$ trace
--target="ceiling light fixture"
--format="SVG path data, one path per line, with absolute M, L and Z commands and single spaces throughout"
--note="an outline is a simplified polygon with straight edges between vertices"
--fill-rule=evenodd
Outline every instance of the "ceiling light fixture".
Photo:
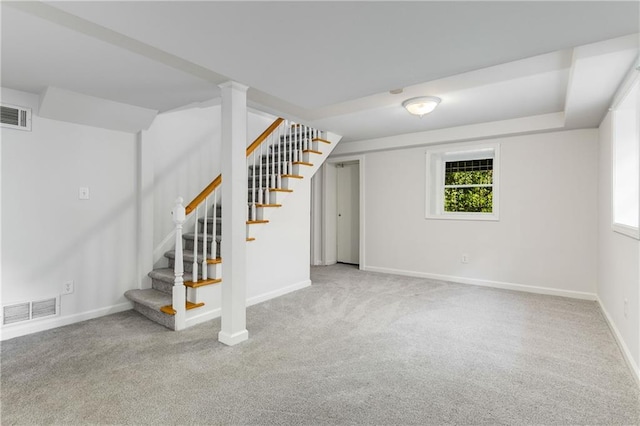
M 407 109 L 408 112 L 414 115 L 417 115 L 421 117 L 433 111 L 441 101 L 441 99 L 437 97 L 431 96 L 426 96 L 424 97 L 418 97 L 409 99 L 403 102 L 403 107 Z

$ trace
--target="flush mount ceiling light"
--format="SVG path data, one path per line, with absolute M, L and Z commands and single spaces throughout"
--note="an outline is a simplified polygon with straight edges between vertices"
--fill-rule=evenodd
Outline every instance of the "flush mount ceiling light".
M 433 111 L 441 101 L 441 99 L 437 97 L 429 96 L 419 97 L 409 99 L 403 102 L 403 107 L 407 109 L 408 112 L 414 115 L 417 115 L 421 117 Z

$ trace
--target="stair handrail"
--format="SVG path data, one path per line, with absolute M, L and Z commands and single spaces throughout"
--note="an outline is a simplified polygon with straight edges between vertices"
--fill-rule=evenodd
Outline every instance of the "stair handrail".
M 284 120 L 284 118 L 277 118 L 263 133 L 256 138 L 252 144 L 247 147 L 246 152 L 246 156 L 247 158 L 267 139 L 280 125 Z
M 222 181 L 222 175 L 220 174 L 204 189 L 185 207 L 185 211 L 187 215 L 197 208 L 210 194 L 221 185 Z
M 188 216 L 191 212 L 196 208 L 222 183 L 222 175 L 220 174 L 185 207 L 185 211 Z M 246 156 L 249 157 L 251 153 L 260 146 L 263 141 L 267 139 L 269 135 L 275 131 L 275 129 L 285 120 L 282 118 L 277 118 L 262 134 L 258 136 L 246 150 Z

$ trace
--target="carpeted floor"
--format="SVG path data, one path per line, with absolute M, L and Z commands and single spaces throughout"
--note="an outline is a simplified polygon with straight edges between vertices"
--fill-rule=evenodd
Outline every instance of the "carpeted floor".
M 247 309 L 250 340 L 232 348 L 218 343 L 219 319 L 181 332 L 172 332 L 131 311 L 2 342 L 1 350 L 2 424 L 399 424 L 640 424 L 640 393 L 596 304 L 592 302 L 365 272 L 346 265 L 312 268 L 313 286 Z

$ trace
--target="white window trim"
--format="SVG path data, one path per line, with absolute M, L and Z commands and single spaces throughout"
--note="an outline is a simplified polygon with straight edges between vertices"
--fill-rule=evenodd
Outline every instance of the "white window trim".
M 640 84 L 640 77 L 634 68 L 622 84 L 620 89 L 615 98 L 611 108 L 612 132 L 611 136 L 612 140 L 611 153 L 611 220 L 612 220 L 611 227 L 612 231 L 636 239 L 640 239 L 640 227 L 616 222 L 615 202 L 616 190 L 616 114 L 621 105 L 630 95 L 631 91 Z M 636 122 L 636 131 L 638 140 L 640 141 L 640 123 Z M 638 213 L 640 216 L 640 204 L 638 207 Z M 638 106 L 639 101 L 636 100 Z M 638 161 L 640 164 L 640 157 Z
M 463 220 L 484 221 L 499 221 L 500 157 L 500 143 L 483 143 L 460 146 L 440 146 L 426 149 L 426 196 L 425 215 L 426 219 Z M 453 161 L 465 159 L 480 159 L 483 158 L 493 158 L 493 200 L 492 213 L 475 212 L 471 213 L 449 212 L 444 212 L 444 165 L 446 161 Z

